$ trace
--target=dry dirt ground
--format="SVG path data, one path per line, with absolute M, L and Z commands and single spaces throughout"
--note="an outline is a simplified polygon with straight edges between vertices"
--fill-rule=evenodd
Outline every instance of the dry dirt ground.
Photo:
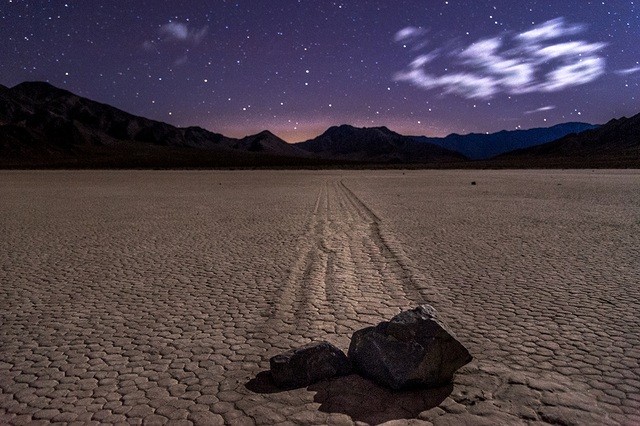
M 640 424 L 640 171 L 334 171 L 328 172 L 236 171 L 77 171 L 73 172 L 0 172 L 0 424 L 45 424 L 49 422 L 181 424 L 375 423 L 452 425 L 467 424 Z M 425 302 L 434 305 L 475 358 L 458 373 L 452 386 L 439 389 L 392 393 L 354 375 L 288 391 L 275 390 L 265 373 L 270 356 L 315 339 L 327 340 L 346 350 L 353 331 L 391 317 L 401 310 Z

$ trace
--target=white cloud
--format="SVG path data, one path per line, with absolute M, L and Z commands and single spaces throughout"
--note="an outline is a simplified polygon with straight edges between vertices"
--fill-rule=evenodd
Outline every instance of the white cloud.
M 583 84 L 593 81 L 599 77 L 604 73 L 604 59 L 599 57 L 591 57 L 580 60 L 579 62 L 561 66 L 547 74 L 547 80 L 540 85 L 541 90 L 548 92 L 558 91 L 566 88 Z
M 425 33 L 425 30 L 421 28 L 409 26 L 404 28 L 400 30 L 395 34 L 394 39 L 397 42 L 401 42 L 407 40 L 413 39 L 419 37 Z
M 171 22 L 160 27 L 159 32 L 160 34 L 164 34 L 173 39 L 178 40 L 186 40 L 189 35 L 189 31 L 187 25 L 182 23 Z
M 569 56 L 584 55 L 588 55 L 593 54 L 603 49 L 607 45 L 604 43 L 589 43 L 582 41 L 578 41 L 576 42 L 569 42 L 552 45 L 542 48 L 536 52 L 536 55 L 548 59 L 552 59 Z
M 556 108 L 556 106 L 550 105 L 548 106 L 544 106 L 533 110 L 527 111 L 526 110 L 525 114 L 531 114 L 535 113 L 548 111 L 552 110 Z
M 467 48 L 463 50 L 460 56 L 464 58 L 468 58 L 473 61 L 481 60 L 489 55 L 491 57 L 497 54 L 502 44 L 501 38 L 497 38 L 486 39 L 480 40 L 474 43 Z
M 496 80 L 490 77 L 485 77 L 474 74 L 458 73 L 439 77 L 440 82 L 446 89 L 446 93 L 454 93 L 473 98 L 487 98 L 493 96 L 497 91 L 497 84 Z
M 529 43 L 539 42 L 570 35 L 578 34 L 584 30 L 584 26 L 580 25 L 566 25 L 563 16 L 555 19 L 547 21 L 542 24 L 537 26 L 530 30 L 517 35 L 516 38 L 522 41 Z
M 625 69 L 622 69 L 615 71 L 617 74 L 624 75 L 628 75 L 640 72 L 640 66 L 638 66 L 634 67 Z
M 148 52 L 152 52 L 168 54 L 174 57 L 173 62 L 174 66 L 184 65 L 188 60 L 188 53 L 191 47 L 199 45 L 207 34 L 208 30 L 207 26 L 198 29 L 190 27 L 189 24 L 177 22 L 170 22 L 158 27 L 153 38 L 146 40 L 142 43 L 142 49 Z M 182 49 L 182 54 L 178 53 Z
M 443 88 L 445 93 L 452 93 L 461 95 L 470 98 L 487 98 L 493 96 L 497 91 L 497 81 L 490 77 L 484 77 L 473 74 L 458 73 L 440 76 L 425 73 L 422 69 L 414 69 L 407 72 L 400 72 L 396 74 L 395 81 L 408 81 L 417 86 L 428 90 L 438 88 Z
M 428 53 L 430 54 L 425 54 L 417 56 L 409 65 L 412 68 L 419 68 L 434 60 L 438 55 L 435 53 Z
M 490 98 L 500 93 L 517 94 L 536 92 L 552 92 L 591 82 L 600 77 L 605 72 L 605 60 L 598 54 L 606 47 L 606 43 L 592 43 L 584 40 L 572 41 L 553 40 L 584 31 L 583 25 L 567 25 L 562 17 L 543 23 L 521 34 L 481 39 L 463 48 L 444 54 L 438 49 L 426 54 L 419 54 L 409 63 L 406 69 L 397 73 L 394 77 L 396 81 L 405 81 L 426 90 L 442 89 L 443 93 L 453 93 L 469 98 Z M 415 27 L 408 27 L 396 33 L 395 40 L 418 45 L 424 42 L 421 37 L 426 31 Z M 434 73 L 435 68 L 448 70 L 446 74 L 438 75 Z M 445 62 L 437 67 L 435 61 Z
M 144 42 L 143 47 L 148 50 L 153 48 L 155 43 L 160 42 L 181 42 L 196 45 L 200 43 L 206 35 L 208 31 L 208 27 L 206 26 L 199 29 L 194 28 L 190 28 L 188 24 L 177 22 L 170 22 L 159 27 L 157 31 L 158 37 L 154 40 L 149 40 Z
M 499 50 L 502 46 L 502 41 L 498 38 L 492 38 L 478 41 L 462 51 L 459 55 L 462 60 L 462 63 L 479 68 L 481 71 L 498 79 L 498 83 L 516 92 L 525 91 L 534 80 L 534 68 L 531 64 L 522 62 L 515 59 L 510 59 L 506 58 L 500 54 Z

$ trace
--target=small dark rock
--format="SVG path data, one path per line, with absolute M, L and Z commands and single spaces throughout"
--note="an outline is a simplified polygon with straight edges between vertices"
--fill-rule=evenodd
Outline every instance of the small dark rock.
M 435 309 L 429 305 L 423 305 L 414 309 L 400 313 L 387 322 L 383 322 L 374 327 L 370 327 L 357 331 L 353 335 L 348 353 L 350 359 L 357 372 L 383 385 L 396 390 L 418 386 L 427 387 L 440 387 L 452 381 L 455 371 L 472 360 L 468 350 L 456 339 L 448 328 L 437 316 Z
M 351 365 L 345 353 L 328 342 L 318 342 L 308 344 L 275 356 L 270 359 L 270 366 L 272 378 L 276 385 L 283 388 L 292 388 L 305 387 L 313 383 L 333 377 L 346 375 L 351 373 Z
M 476 181 L 472 181 L 471 184 L 473 186 L 477 185 L 476 184 Z

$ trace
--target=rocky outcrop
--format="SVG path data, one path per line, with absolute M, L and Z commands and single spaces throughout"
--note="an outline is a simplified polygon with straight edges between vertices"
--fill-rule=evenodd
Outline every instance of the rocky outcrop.
M 455 337 L 445 324 L 438 317 L 434 308 L 429 305 L 423 305 L 414 309 L 400 313 L 387 322 L 383 322 L 374 327 L 365 328 L 354 333 L 349 348 L 348 355 L 356 371 L 382 385 L 397 390 L 416 386 L 429 387 L 439 387 L 452 381 L 455 371 L 473 359 L 468 351 Z

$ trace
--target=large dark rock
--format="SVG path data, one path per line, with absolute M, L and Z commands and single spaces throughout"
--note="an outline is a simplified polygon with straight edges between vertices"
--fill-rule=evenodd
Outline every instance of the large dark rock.
M 468 350 L 456 339 L 448 328 L 437 316 L 435 309 L 429 305 L 423 305 L 414 309 L 400 313 L 387 322 L 383 322 L 374 327 L 370 327 L 357 331 L 353 335 L 348 353 L 350 359 L 357 372 L 383 385 L 396 390 L 415 386 L 434 387 L 442 386 L 452 381 L 455 371 L 472 360 Z
M 351 374 L 351 365 L 344 352 L 327 342 L 318 343 L 311 343 L 275 356 L 270 359 L 270 367 L 273 380 L 277 386 L 284 388 L 293 388 L 304 387 L 316 382 L 336 376 Z

